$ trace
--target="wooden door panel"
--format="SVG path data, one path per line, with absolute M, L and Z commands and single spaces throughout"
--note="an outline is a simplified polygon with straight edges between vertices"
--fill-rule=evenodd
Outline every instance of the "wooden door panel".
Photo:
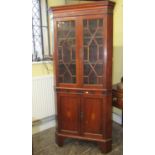
M 59 123 L 62 132 L 77 133 L 79 133 L 80 126 L 79 117 L 80 103 L 80 99 L 79 95 L 69 94 L 59 94 L 58 107 L 58 113 L 59 111 L 58 116 L 59 120 L 58 125 Z
M 83 96 L 82 103 L 83 120 L 83 133 L 86 134 L 91 134 L 89 133 L 96 134 L 102 134 L 102 116 L 103 102 L 103 98 L 98 96 L 86 95 L 87 96 Z

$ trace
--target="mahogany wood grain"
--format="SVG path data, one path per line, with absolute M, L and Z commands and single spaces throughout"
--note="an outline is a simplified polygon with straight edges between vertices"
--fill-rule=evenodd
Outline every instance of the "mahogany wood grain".
M 64 132 L 74 134 L 79 134 L 80 126 L 79 122 L 80 118 L 79 114 L 80 110 L 80 99 L 79 95 L 74 94 L 70 94 L 60 93 L 62 94 L 58 94 L 58 98 L 59 116 L 60 119 L 59 120 L 60 132 Z
M 81 111 L 83 114 L 83 119 L 82 123 L 83 131 L 82 131 L 84 135 L 91 134 L 91 133 L 94 134 L 102 134 L 102 124 L 103 112 L 102 108 L 103 104 L 104 104 L 102 95 L 90 95 L 85 94 L 83 95 L 82 96 L 82 107 Z

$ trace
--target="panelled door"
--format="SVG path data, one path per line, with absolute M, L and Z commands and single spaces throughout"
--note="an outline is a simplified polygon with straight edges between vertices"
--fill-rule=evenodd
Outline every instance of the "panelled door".
M 104 105 L 103 98 L 101 95 L 83 94 L 83 95 L 76 94 L 58 93 L 58 104 L 57 106 L 59 115 L 58 116 L 58 125 L 60 130 L 61 128 L 60 132 L 75 134 L 80 134 L 88 136 L 95 135 L 102 135 L 103 128 L 102 124 L 103 120 L 103 109 Z
M 82 106 L 81 110 L 83 115 L 82 123 L 81 124 L 82 130 L 82 134 L 86 135 L 84 136 L 98 135 L 102 135 L 103 128 L 102 124 L 103 120 L 103 106 L 104 102 L 103 101 L 103 97 L 99 95 L 94 95 L 84 94 L 82 97 L 81 108 Z
M 57 104 L 58 112 L 58 128 L 61 129 L 60 132 L 75 134 L 79 134 L 80 130 L 80 96 L 75 94 L 58 93 L 58 106 Z

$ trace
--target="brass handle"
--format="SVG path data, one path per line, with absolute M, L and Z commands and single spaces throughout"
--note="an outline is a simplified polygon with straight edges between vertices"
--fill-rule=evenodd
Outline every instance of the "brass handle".
M 87 94 L 90 92 L 86 91 L 83 93 Z

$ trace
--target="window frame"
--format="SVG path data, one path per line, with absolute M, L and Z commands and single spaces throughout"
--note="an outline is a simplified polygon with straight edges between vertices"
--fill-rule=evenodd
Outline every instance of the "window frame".
M 50 32 L 49 25 L 49 19 L 48 4 L 48 0 L 39 0 L 35 0 L 38 1 L 39 5 L 39 19 L 38 19 L 40 23 L 40 37 L 41 43 L 40 41 L 41 47 L 41 51 L 36 51 L 36 49 L 35 42 L 36 44 L 34 37 L 35 39 L 34 29 L 35 25 L 33 25 L 33 15 L 32 16 L 32 37 L 33 45 L 32 43 L 33 47 L 32 52 L 33 50 L 32 55 L 32 62 L 48 61 L 52 61 L 53 59 L 52 52 L 51 54 L 50 39 L 50 35 L 49 30 Z M 43 7 L 44 7 L 45 12 L 44 13 L 45 14 L 44 17 L 46 15 L 44 22 L 46 21 L 46 23 L 47 24 L 43 25 L 43 18 L 42 20 L 43 14 Z M 46 48 L 48 45 L 48 49 L 45 54 L 45 40 L 44 42 L 45 36 L 47 40 L 46 44 Z M 47 34 L 43 33 L 43 29 L 46 28 L 45 31 L 46 29 L 46 33 Z M 43 56 L 41 58 L 37 56 L 40 54 Z M 45 6 L 42 6 L 42 2 L 41 1 L 45 4 Z M 32 3 L 32 7 L 34 7 L 33 1 Z M 33 9 L 32 8 L 32 13 L 33 13 Z M 40 52 L 42 53 L 39 53 Z

